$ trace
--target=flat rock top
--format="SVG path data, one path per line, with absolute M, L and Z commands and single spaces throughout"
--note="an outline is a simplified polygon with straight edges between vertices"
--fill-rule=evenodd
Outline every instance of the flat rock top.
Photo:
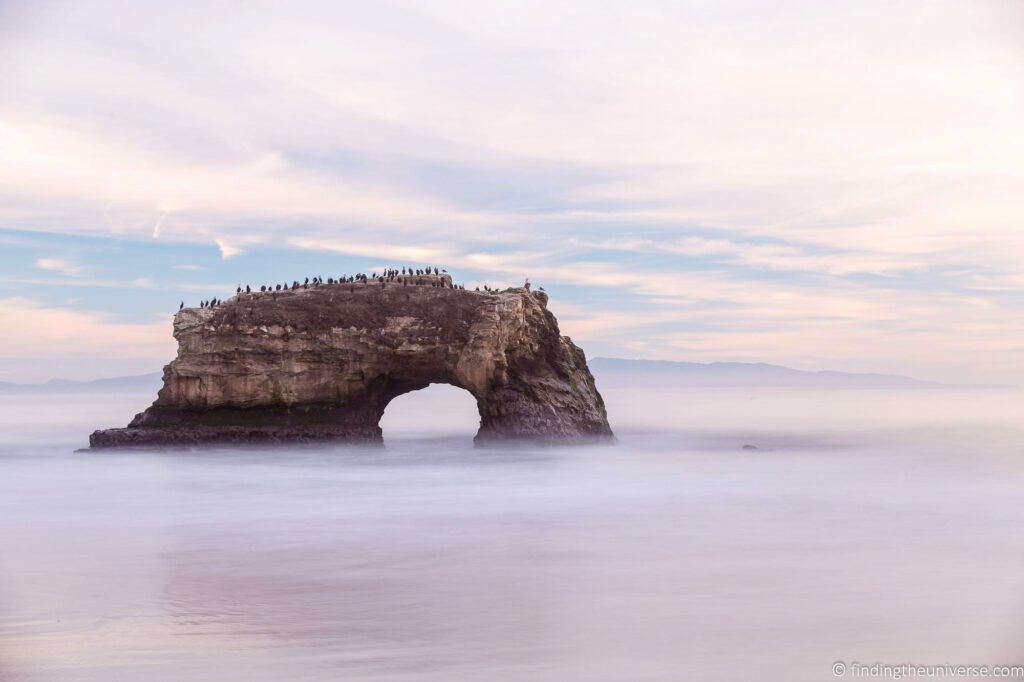
M 242 293 L 211 308 L 188 308 L 178 313 L 175 325 L 190 326 L 196 323 L 208 324 L 216 328 L 227 327 L 241 328 L 277 325 L 299 331 L 313 331 L 334 328 L 349 328 L 386 330 L 395 326 L 395 321 L 405 319 L 407 325 L 425 321 L 444 332 L 456 333 L 469 327 L 485 312 L 513 299 L 526 296 L 537 297 L 537 304 L 546 305 L 546 297 L 542 292 L 532 293 L 523 288 L 487 292 L 451 288 L 449 276 L 437 276 L 413 276 L 408 279 L 424 283 L 403 285 L 399 280 L 390 281 L 370 280 L 366 283 L 325 284 L 303 288 L 269 292 Z M 447 286 L 431 286 L 430 282 L 444 282 Z

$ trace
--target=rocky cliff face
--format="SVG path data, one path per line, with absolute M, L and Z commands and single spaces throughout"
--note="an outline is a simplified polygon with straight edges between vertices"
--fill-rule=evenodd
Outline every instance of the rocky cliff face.
M 330 439 L 381 441 L 379 420 L 392 398 L 439 382 L 462 387 L 476 397 L 481 421 L 477 442 L 528 438 L 549 441 L 571 441 L 612 436 L 604 405 L 581 350 L 560 334 L 555 317 L 547 309 L 547 294 L 520 289 L 489 293 L 454 289 L 448 276 L 418 277 L 419 285 L 396 281 L 334 284 L 283 292 L 242 294 L 214 308 L 184 309 L 175 316 L 174 335 L 179 344 L 177 358 L 164 369 L 164 384 L 155 403 L 123 429 L 96 430 L 89 439 L 92 447 L 219 442 L 290 441 Z

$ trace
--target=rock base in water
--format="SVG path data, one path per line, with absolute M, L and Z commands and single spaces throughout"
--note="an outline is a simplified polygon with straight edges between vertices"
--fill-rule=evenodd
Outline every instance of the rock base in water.
M 183 447 L 207 444 L 237 445 L 335 442 L 369 444 L 382 444 L 382 434 L 356 434 L 346 429 L 332 429 L 321 427 L 299 428 L 226 426 L 222 427 L 193 427 L 142 428 L 118 428 L 99 430 L 90 435 L 90 447 L 96 449 L 109 448 L 156 447 L 160 446 Z

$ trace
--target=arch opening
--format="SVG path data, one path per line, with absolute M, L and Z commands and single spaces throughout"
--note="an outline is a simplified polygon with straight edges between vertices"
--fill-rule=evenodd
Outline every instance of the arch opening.
M 465 389 L 446 383 L 432 383 L 425 388 L 411 390 L 400 394 L 389 401 L 379 422 L 384 440 L 407 439 L 422 436 L 431 438 L 464 437 L 470 441 L 479 431 L 481 419 L 476 399 Z

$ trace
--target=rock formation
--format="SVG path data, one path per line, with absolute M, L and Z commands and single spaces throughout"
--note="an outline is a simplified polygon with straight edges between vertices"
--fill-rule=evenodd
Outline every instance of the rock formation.
M 528 439 L 578 441 L 612 436 L 605 409 L 581 349 L 559 333 L 557 321 L 547 309 L 547 294 L 523 288 L 481 292 L 452 288 L 449 275 L 416 277 L 417 285 L 394 280 L 333 284 L 262 294 L 241 294 L 213 308 L 185 308 L 174 316 L 174 335 L 179 345 L 177 357 L 164 370 L 164 383 L 156 401 L 125 428 L 95 431 L 90 438 L 91 447 L 305 441 L 331 439 L 378 442 L 383 438 L 378 422 L 392 398 L 438 382 L 465 388 L 476 398 L 481 418 L 477 442 Z

